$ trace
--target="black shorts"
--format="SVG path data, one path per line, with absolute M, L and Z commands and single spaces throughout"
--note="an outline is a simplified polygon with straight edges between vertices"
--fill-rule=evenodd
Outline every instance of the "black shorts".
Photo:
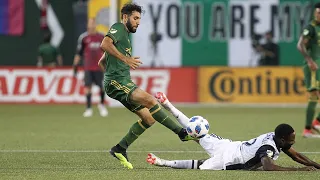
M 85 87 L 90 86 L 94 83 L 95 84 L 101 88 L 103 87 L 103 72 L 99 71 L 85 71 L 84 79 Z

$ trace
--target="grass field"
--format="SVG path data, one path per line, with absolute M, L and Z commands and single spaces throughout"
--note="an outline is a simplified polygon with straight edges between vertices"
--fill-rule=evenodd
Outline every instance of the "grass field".
M 225 179 L 250 180 L 279 179 L 283 180 L 320 179 L 320 172 L 261 172 L 180 170 L 156 167 L 148 165 L 145 160 L 148 152 L 153 152 L 161 157 L 169 159 L 203 159 L 208 157 L 198 144 L 191 142 L 180 142 L 177 136 L 160 124 L 156 124 L 145 132 L 129 149 L 128 155 L 134 166 L 133 170 L 124 169 L 117 161 L 107 153 L 108 149 L 116 144 L 138 118 L 123 108 L 110 108 L 110 117 L 104 118 L 99 117 L 96 108 L 94 118 L 82 118 L 83 105 L 0 105 L 0 179 L 107 179 L 114 180 L 151 179 L 155 180 L 184 179 Z M 320 139 L 303 139 L 301 135 L 304 119 L 304 108 L 251 108 L 229 107 L 218 108 L 202 107 L 190 107 L 180 109 L 189 116 L 202 115 L 209 120 L 211 127 L 210 131 L 224 137 L 236 140 L 247 140 L 266 132 L 272 131 L 276 125 L 283 122 L 291 124 L 297 131 L 297 136 L 295 148 L 299 151 L 305 152 L 307 156 L 320 163 Z M 276 163 L 283 166 L 300 166 L 281 153 L 280 158 Z

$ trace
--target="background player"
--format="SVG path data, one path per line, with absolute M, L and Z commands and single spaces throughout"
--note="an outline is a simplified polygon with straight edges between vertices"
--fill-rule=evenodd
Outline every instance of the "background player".
M 228 139 L 224 139 L 214 134 L 209 135 L 209 134 L 199 140 L 199 144 L 204 148 L 211 158 L 204 160 L 175 160 L 173 161 L 161 159 L 153 154 L 148 154 L 147 162 L 154 165 L 167 167 L 187 169 L 218 170 L 234 170 L 238 169 L 253 170 L 262 166 L 263 170 L 274 171 L 298 171 L 296 170 L 307 171 L 320 169 L 320 164 L 312 161 L 303 155 L 297 152 L 291 147 L 295 142 L 295 133 L 293 128 L 287 124 L 281 124 L 276 127 L 274 132 L 266 133 L 248 141 L 240 142 L 242 141 L 232 141 Z M 186 116 L 172 105 L 163 93 L 157 93 L 156 96 L 159 102 L 177 118 L 182 124 L 186 128 L 189 120 Z M 282 151 L 289 156 L 295 161 L 308 167 L 299 168 L 283 167 L 275 165 L 272 161 L 277 159 L 281 151 Z
M 317 132 L 319 133 L 320 127 L 320 112 L 315 120 L 313 120 L 315 114 L 315 110 L 320 96 L 319 92 L 320 88 L 320 72 L 319 68 L 320 58 L 320 46 L 318 43 L 318 35 L 320 32 L 320 3 L 315 3 L 314 14 L 315 19 L 311 21 L 308 25 L 303 31 L 298 42 L 297 47 L 303 56 L 305 60 L 305 64 L 303 68 L 305 84 L 309 95 L 309 100 L 306 111 L 306 117 L 305 128 L 303 132 L 303 137 L 320 137 L 320 136 L 314 134 Z
M 142 133 L 157 121 L 171 130 L 179 136 L 182 141 L 191 139 L 184 129 L 168 116 L 167 112 L 161 108 L 156 99 L 151 95 L 137 87 L 137 85 L 131 80 L 130 73 L 130 68 L 135 69 L 141 64 L 141 62 L 138 57 L 132 57 L 131 44 L 129 38 L 129 33 L 135 33 L 140 23 L 142 8 L 138 4 L 131 3 L 123 6 L 121 10 L 121 15 L 122 23 L 115 23 L 109 30 L 106 36 L 101 43 L 101 48 L 107 53 L 99 60 L 99 65 L 106 70 L 104 81 L 105 90 L 108 96 L 121 102 L 127 109 L 136 114 L 142 119 L 132 125 L 129 131 L 117 145 L 110 150 L 110 154 L 119 159 L 122 164 L 129 169 L 133 168 L 127 157 L 126 150 Z
M 51 39 L 51 34 L 50 32 L 46 32 L 44 35 L 44 39 L 43 43 L 39 46 L 38 53 L 38 59 L 37 66 L 40 67 L 44 66 L 49 67 L 56 67 L 56 65 L 61 66 L 63 65 L 63 59 L 61 54 L 60 53 L 59 48 L 55 47 L 50 43 Z
M 104 117 L 108 115 L 108 112 L 104 105 L 105 93 L 103 87 L 103 73 L 100 69 L 98 65 L 97 65 L 99 60 L 103 53 L 103 52 L 100 48 L 100 44 L 104 37 L 104 35 L 97 32 L 95 23 L 94 19 L 89 19 L 87 26 L 87 31 L 80 35 L 78 39 L 77 52 L 74 58 L 74 74 L 76 77 L 78 67 L 82 56 L 84 60 L 84 68 L 85 72 L 84 79 L 86 98 L 86 109 L 82 116 L 86 117 L 90 117 L 93 115 L 93 111 L 91 107 L 91 96 L 92 96 L 91 92 L 92 84 L 95 83 L 100 89 L 100 97 L 101 99 L 98 105 L 98 109 L 100 113 L 100 115 Z

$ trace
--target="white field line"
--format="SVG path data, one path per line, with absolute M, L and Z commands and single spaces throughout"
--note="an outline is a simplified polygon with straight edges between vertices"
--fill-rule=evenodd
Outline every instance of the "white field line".
M 109 152 L 106 150 L 0 150 L 0 153 L 104 153 Z M 148 152 L 157 153 L 177 153 L 175 154 L 184 153 L 201 153 L 205 154 L 207 152 L 203 151 L 162 151 L 154 150 L 156 151 L 150 150 L 148 151 L 126 151 L 129 153 L 150 153 Z M 320 154 L 320 152 L 314 151 L 316 152 L 302 152 L 300 153 L 307 154 Z

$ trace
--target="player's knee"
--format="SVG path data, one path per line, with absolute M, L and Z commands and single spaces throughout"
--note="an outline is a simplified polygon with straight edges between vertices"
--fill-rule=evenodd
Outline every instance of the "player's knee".
M 145 97 L 144 102 L 145 100 L 145 107 L 149 108 L 149 109 L 156 105 L 157 103 L 156 99 L 152 96 L 149 94 Z
M 90 94 L 91 92 L 91 86 L 86 86 L 84 90 L 85 92 L 85 94 Z
M 318 91 L 312 91 L 310 92 L 309 93 L 309 101 L 318 101 L 319 99 L 319 95 Z
M 155 122 L 156 121 L 152 118 L 142 118 L 142 121 L 150 126 L 152 126 Z

